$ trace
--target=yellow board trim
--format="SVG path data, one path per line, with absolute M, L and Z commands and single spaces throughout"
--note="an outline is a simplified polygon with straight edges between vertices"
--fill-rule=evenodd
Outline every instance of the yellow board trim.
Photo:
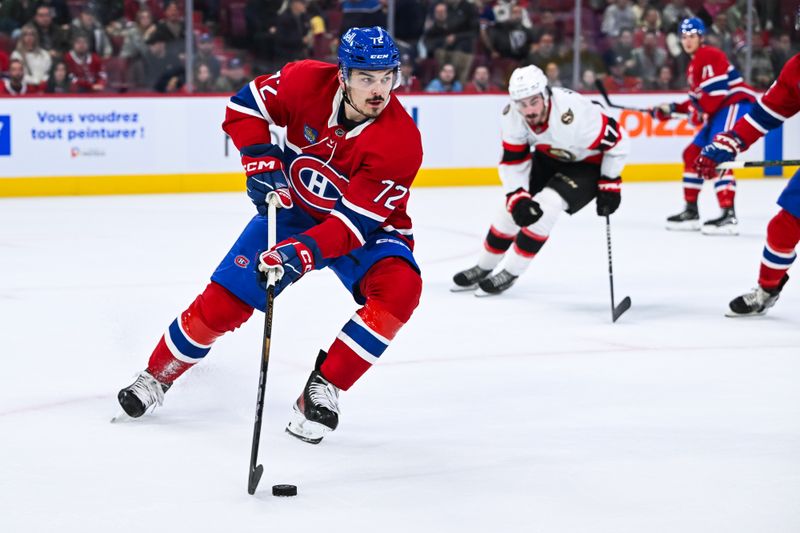
M 0 197 L 15 197 L 130 194 L 202 192 L 227 192 L 244 190 L 244 177 L 239 171 L 232 173 L 127 175 L 105 176 L 33 177 L 0 178 Z M 459 169 L 455 168 L 421 169 L 414 183 L 415 187 L 498 185 L 500 183 L 496 167 Z M 682 164 L 628 164 L 623 173 L 623 182 L 677 181 L 681 179 Z M 763 170 L 758 168 L 735 170 L 736 179 L 763 178 Z M 794 174 L 798 167 L 785 167 L 783 176 L 788 177 Z

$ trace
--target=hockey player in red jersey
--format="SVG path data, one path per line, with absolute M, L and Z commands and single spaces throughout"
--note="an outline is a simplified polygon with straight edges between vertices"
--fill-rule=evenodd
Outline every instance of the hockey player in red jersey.
M 617 121 L 603 113 L 602 109 L 584 96 L 563 88 L 550 88 L 546 76 L 538 67 L 528 66 L 514 70 L 509 82 L 509 92 L 512 102 L 503 109 L 501 119 L 503 153 L 498 172 L 507 198 L 491 225 L 476 265 L 455 275 L 453 291 L 476 290 L 476 296 L 498 294 L 508 289 L 526 269 L 545 244 L 554 225 L 561 212 L 576 213 L 595 198 L 598 216 L 606 216 L 614 213 L 620 204 L 621 174 L 629 152 L 629 139 Z
M 153 351 L 147 367 L 132 385 L 120 391 L 119 401 L 127 414 L 136 418 L 163 401 L 164 393 L 179 376 L 206 356 L 217 338 L 243 324 L 255 309 L 265 309 L 264 272 L 273 271 L 279 278 L 275 294 L 279 294 L 309 271 L 330 267 L 361 306 L 346 323 L 326 352 L 322 350 L 302 392 L 294 405 L 294 418 L 285 429 L 305 442 L 317 443 L 339 424 L 339 392 L 348 390 L 378 359 L 418 305 L 421 289 L 419 269 L 414 258 L 411 221 L 406 211 L 409 189 L 422 161 L 421 139 L 415 124 L 391 92 L 398 78 L 399 53 L 389 34 L 382 27 L 349 29 L 342 37 L 338 52 L 339 66 L 308 60 L 288 64 L 278 73 L 257 77 L 230 99 L 223 127 L 241 152 L 248 194 L 258 211 L 211 277 L 211 282 L 192 304 L 174 320 Z M 275 194 L 281 203 L 277 219 L 278 245 L 267 251 L 267 203 Z M 271 143 L 269 125 L 286 126 L 285 148 Z
M 692 58 L 687 68 L 686 76 L 689 87 L 689 98 L 681 103 L 665 103 L 651 109 L 651 115 L 660 120 L 669 120 L 674 112 L 690 114 L 692 123 L 703 126 L 683 153 L 683 189 L 686 206 L 683 212 L 667 218 L 667 228 L 674 230 L 701 230 L 704 234 L 727 235 L 738 235 L 738 222 L 734 211 L 735 181 L 730 170 L 714 179 L 714 186 L 722 213 L 719 217 L 700 224 L 697 200 L 703 185 L 703 179 L 697 176 L 695 160 L 703 146 L 707 144 L 715 134 L 730 128 L 734 122 L 748 111 L 757 94 L 753 89 L 744 83 L 741 76 L 721 50 L 703 43 L 705 27 L 700 18 L 689 18 L 682 21 L 680 28 L 682 48 Z
M 720 163 L 733 160 L 767 132 L 782 125 L 785 120 L 800 112 L 800 53 L 791 58 L 785 65 L 778 78 L 747 115 L 737 121 L 731 130 L 715 135 L 712 142 L 703 148 L 696 162 L 699 175 L 703 178 L 710 179 L 717 175 L 716 166 Z M 800 239 L 800 170 L 793 175 L 777 201 L 782 210 L 772 218 L 767 227 L 766 243 L 763 250 L 757 287 L 750 292 L 737 297 L 730 302 L 727 316 L 733 317 L 761 315 L 776 302 L 783 287 L 788 279 L 788 270 L 797 257 L 795 249 Z M 800 10 L 797 25 L 800 30 Z

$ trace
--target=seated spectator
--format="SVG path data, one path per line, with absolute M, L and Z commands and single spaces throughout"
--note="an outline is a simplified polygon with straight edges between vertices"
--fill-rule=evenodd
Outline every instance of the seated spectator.
M 602 33 L 614 37 L 618 36 L 623 30 L 628 30 L 632 32 L 637 27 L 637 17 L 630 0 L 613 0 L 609 4 L 604 13 L 601 28 Z
M 633 55 L 633 33 L 629 30 L 622 30 L 617 37 L 613 39 L 613 43 L 610 49 L 605 52 L 604 57 L 607 67 L 620 61 L 624 64 L 625 74 L 631 76 L 635 75 L 636 61 Z
M 440 70 L 438 78 L 432 80 L 425 89 L 426 92 L 441 93 L 449 93 L 462 92 L 463 88 L 460 82 L 455 79 L 455 68 L 449 64 L 444 64 Z
M 150 11 L 153 21 L 163 19 L 163 12 L 164 0 L 124 0 L 124 15 L 127 20 L 136 20 L 136 17 L 139 11 L 143 9 Z
M 764 39 L 761 33 L 754 33 L 752 37 L 751 70 L 751 83 L 754 88 L 764 90 L 768 88 L 776 78 L 776 74 L 773 70 L 771 58 L 768 50 L 764 48 Z M 745 61 L 746 47 L 740 50 L 737 55 L 739 64 L 744 65 Z
M 455 67 L 457 76 L 463 85 L 468 77 L 474 56 L 475 43 L 478 36 L 478 14 L 474 5 L 467 0 L 447 0 L 446 3 L 435 4 L 432 20 L 424 38 L 428 53 L 433 55 L 439 65 L 450 63 Z
M 543 33 L 538 42 L 530 45 L 529 52 L 524 62 L 525 65 L 535 65 L 543 71 L 548 63 L 557 61 L 558 57 L 555 45 L 554 35 L 549 33 Z
M 102 25 L 97 21 L 92 4 L 88 3 L 83 5 L 78 16 L 72 22 L 70 26 L 70 40 L 72 41 L 75 35 L 80 34 L 86 36 L 89 48 L 88 51 L 102 57 L 106 58 L 111 56 L 113 52 L 113 48 L 109 37 Z
M 717 39 L 716 47 L 720 48 L 729 58 L 734 54 L 735 43 L 734 34 L 729 24 L 728 17 L 725 12 L 720 12 L 714 17 L 713 22 L 708 29 L 707 37 L 712 36 Z
M 308 16 L 305 0 L 290 0 L 288 8 L 279 15 L 274 26 L 270 31 L 275 41 L 275 60 L 278 67 L 288 62 L 308 58 L 309 50 L 313 43 L 313 37 Z
M 658 46 L 663 48 L 665 45 L 665 36 L 661 28 L 661 18 L 658 9 L 651 5 L 645 9 L 640 26 L 635 30 L 634 37 L 634 46 L 639 47 L 643 45 L 644 38 L 647 33 L 654 33 L 656 37 Z
M 11 55 L 11 59 L 16 59 L 20 61 L 24 68 L 24 79 L 27 84 L 37 86 L 43 86 L 48 77 L 52 63 L 51 55 L 39 46 L 38 37 L 38 33 L 32 24 L 26 24 L 22 28 L 20 37 L 17 42 L 16 48 Z
M 641 77 L 646 87 L 654 84 L 658 75 L 659 69 L 667 63 L 667 53 L 665 49 L 658 46 L 656 33 L 649 32 L 645 34 L 642 46 L 633 50 L 633 57 L 635 61 L 635 66 L 633 70 L 637 76 Z
M 591 37 L 585 35 L 581 37 L 579 44 L 579 65 L 582 70 L 590 69 L 595 73 L 606 73 L 606 64 L 602 57 L 592 46 Z M 570 67 L 574 62 L 574 50 L 571 46 L 564 55 L 557 61 L 560 65 Z
M 279 13 L 283 4 L 283 0 L 248 0 L 246 5 L 245 12 L 248 34 L 250 38 L 250 48 L 259 64 L 263 64 L 258 70 L 272 71 L 271 63 L 274 59 L 274 37 L 270 31 L 275 25 Z
M 546 65 L 544 72 L 548 80 L 549 87 L 566 87 L 561 77 L 560 67 L 555 62 L 551 62 Z
M 71 86 L 68 74 L 68 70 L 65 61 L 59 60 L 54 63 L 51 69 L 45 88 L 45 92 L 49 94 L 65 94 L 71 92 Z
M 603 84 L 605 88 L 609 93 L 616 92 L 637 92 L 643 89 L 643 84 L 641 78 L 630 76 L 625 74 L 625 64 L 620 57 L 609 66 L 609 74 L 603 80 Z
M 50 8 L 41 4 L 36 9 L 32 22 L 33 26 L 37 29 L 40 47 L 48 51 L 52 58 L 60 57 L 69 47 L 69 35 L 60 27 L 54 23 L 53 16 Z
M 421 83 L 419 79 L 413 74 L 414 66 L 410 56 L 408 54 L 401 56 L 401 63 L 399 71 L 400 80 L 395 91 L 401 93 L 418 92 L 422 90 Z
M 528 54 L 530 46 L 533 41 L 533 32 L 523 25 L 523 9 L 517 5 L 513 5 L 509 18 L 504 22 L 497 22 L 490 30 L 490 51 L 492 58 L 499 58 L 512 59 L 516 61 L 524 59 Z
M 19 60 L 13 59 L 9 62 L 8 76 L 0 81 L 0 95 L 16 96 L 36 93 L 38 89 L 36 86 L 31 86 L 24 81 L 24 67 Z
M 63 57 L 68 69 L 72 92 L 100 92 L 104 90 L 106 85 L 106 76 L 101 59 L 98 54 L 89 51 L 89 36 L 78 33 L 73 38 L 72 49 Z
M 244 70 L 244 66 L 240 58 L 233 58 L 228 62 L 227 69 L 223 70 L 222 75 L 217 81 L 214 91 L 228 94 L 237 92 L 250 81 L 246 75 Z
M 463 93 L 488 93 L 497 92 L 501 91 L 500 87 L 493 83 L 490 78 L 490 72 L 487 66 L 479 66 L 475 68 L 471 81 L 465 86 Z
M 780 72 L 785 64 L 792 56 L 796 54 L 796 50 L 793 48 L 790 36 L 787 32 L 781 32 L 776 37 L 771 47 L 770 59 L 771 59 L 773 70 L 775 72 Z
M 595 91 L 597 90 L 596 86 L 597 74 L 593 69 L 590 68 L 583 71 L 579 85 L 576 89 L 582 91 Z
M 182 65 L 181 60 L 175 55 L 168 54 L 163 35 L 153 32 L 147 40 L 147 48 L 142 56 L 132 62 L 129 66 L 128 78 L 131 80 L 133 87 L 142 90 L 154 90 L 158 81 L 162 78 L 165 73 L 174 70 Z
M 195 61 L 198 63 L 203 63 L 210 69 L 212 78 L 217 79 L 221 72 L 221 64 L 214 52 L 214 41 L 212 36 L 208 33 L 203 33 L 199 37 L 195 54 Z
M 653 90 L 666 91 L 674 91 L 678 89 L 675 85 L 674 80 L 674 75 L 672 70 L 668 65 L 664 65 L 659 68 L 656 80 L 648 86 L 646 84 L 645 88 Z
M 146 8 L 137 10 L 135 21 L 123 30 L 124 40 L 120 53 L 120 57 L 127 59 L 136 59 L 141 57 L 146 53 L 147 47 L 147 41 L 151 35 L 155 32 L 156 27 L 153 18 L 152 12 Z
M 185 25 L 183 20 L 182 13 L 175 0 L 168 0 L 164 9 L 164 18 L 157 23 L 153 34 L 158 36 L 159 39 L 165 43 L 167 55 L 182 58 L 185 51 Z
M 205 63 L 201 62 L 196 64 L 194 80 L 194 92 L 199 93 L 209 93 L 216 92 L 215 83 L 216 85 L 216 80 L 210 67 Z

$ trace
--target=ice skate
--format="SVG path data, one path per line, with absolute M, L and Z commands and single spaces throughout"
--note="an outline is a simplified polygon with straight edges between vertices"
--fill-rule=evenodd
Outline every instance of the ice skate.
M 706 235 L 738 235 L 738 222 L 733 208 L 724 208 L 720 217 L 706 221 L 701 228 L 701 232 Z
M 781 279 L 780 285 L 772 290 L 766 290 L 759 286 L 755 288 L 751 291 L 736 298 L 729 303 L 729 310 L 725 315 L 729 317 L 736 317 L 757 316 L 764 315 L 768 309 L 776 303 L 783 287 L 788 280 L 788 274 Z
M 478 282 L 486 278 L 491 272 L 491 270 L 485 270 L 476 265 L 476 266 L 470 268 L 462 271 L 453 276 L 454 286 L 450 288 L 452 292 L 460 292 L 473 290 L 477 288 Z
M 478 283 L 478 288 L 475 293 L 475 296 L 482 297 L 500 294 L 511 287 L 517 279 L 518 277 L 511 274 L 507 270 L 502 270 L 494 275 L 488 277 Z
M 139 373 L 135 381 L 129 386 L 119 391 L 118 396 L 119 403 L 124 413 L 114 417 L 112 422 L 121 420 L 126 415 L 131 418 L 139 418 L 156 405 L 162 406 L 165 392 L 171 387 L 171 384 L 165 384 L 158 381 L 149 373 L 146 370 Z
M 698 211 L 696 203 L 687 203 L 685 208 L 682 212 L 667 218 L 667 223 L 666 227 L 668 230 L 679 231 L 696 231 L 700 229 L 700 223 Z
M 339 389 L 324 378 L 318 370 L 313 370 L 302 393 L 293 406 L 294 416 L 286 428 L 286 432 L 299 439 L 312 444 L 318 444 L 327 433 L 336 429 L 338 425 L 339 414 L 338 399 Z

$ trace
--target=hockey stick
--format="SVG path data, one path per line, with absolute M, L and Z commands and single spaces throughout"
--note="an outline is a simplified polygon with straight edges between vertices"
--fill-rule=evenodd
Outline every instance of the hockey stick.
M 616 322 L 619 317 L 631 307 L 631 299 L 627 296 L 621 301 L 619 305 L 615 305 L 613 276 L 612 257 L 611 232 L 610 223 L 610 217 L 606 214 L 606 232 L 607 242 L 608 258 L 609 276 L 611 300 L 612 322 Z
M 595 81 L 595 86 L 603 98 L 607 106 L 612 108 L 633 111 L 644 113 L 650 115 L 651 113 L 651 109 L 616 105 L 611 102 L 608 94 L 601 80 L 597 79 Z M 677 119 L 688 118 L 689 114 L 677 113 L 672 112 L 670 116 Z
M 735 161 L 725 162 L 716 166 L 717 170 L 723 170 L 758 167 L 770 167 L 793 166 L 800 166 L 800 160 L 775 160 L 773 161 Z
M 274 292 L 276 280 L 274 271 L 270 271 L 267 276 L 266 305 L 264 331 L 262 341 L 262 351 L 254 428 L 253 434 L 248 482 L 248 494 L 254 494 L 263 473 L 263 465 L 257 464 L 258 449 L 260 440 L 267 374 L 271 342 L 274 301 Z M 271 194 L 268 199 L 268 250 L 276 245 L 276 232 L 277 198 Z

